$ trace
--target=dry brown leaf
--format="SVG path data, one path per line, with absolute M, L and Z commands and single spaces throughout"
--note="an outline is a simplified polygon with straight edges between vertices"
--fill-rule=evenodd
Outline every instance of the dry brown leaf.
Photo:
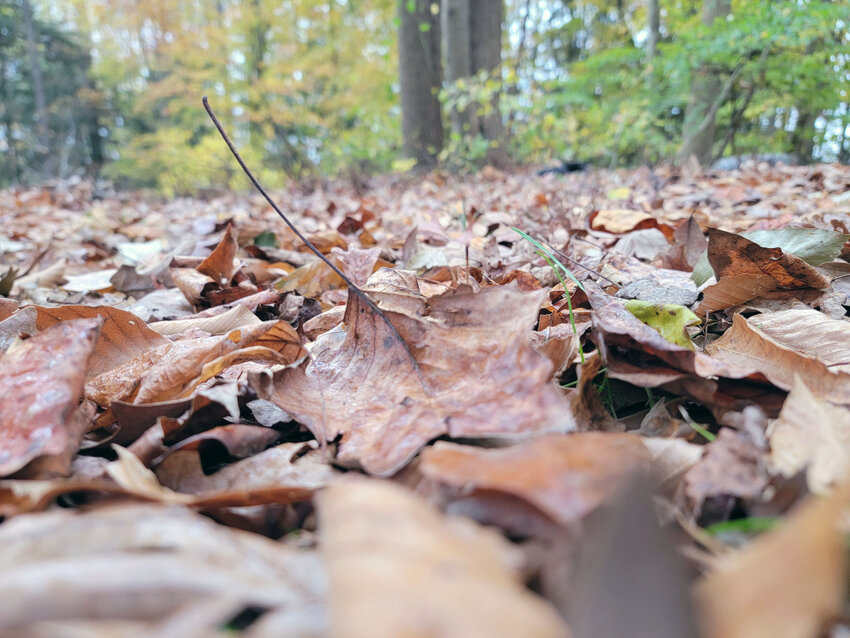
M 324 263 L 320 261 L 314 261 L 298 268 L 275 285 L 275 289 L 281 292 L 288 292 L 295 291 L 304 297 L 314 299 L 320 297 L 322 293 L 328 290 L 344 287 L 344 281 Z
M 805 470 L 809 489 L 816 493 L 824 493 L 833 485 L 843 481 L 850 473 L 850 411 L 845 407 L 834 406 L 816 397 L 799 376 L 795 376 L 793 387 L 787 398 L 777 421 L 771 423 L 768 433 L 771 450 L 769 461 L 772 471 L 791 477 Z
M 335 247 L 330 251 L 339 263 L 344 273 L 358 286 L 364 286 L 371 275 L 377 266 L 381 251 L 379 248 L 360 249 L 351 247 L 344 251 L 337 247 Z
M 738 306 L 761 296 L 765 293 L 778 288 L 778 282 L 769 275 L 761 274 L 745 273 L 721 277 L 716 283 L 708 286 L 702 290 L 703 298 L 695 312 L 699 316 L 704 317 L 706 313 L 710 313 Z
M 415 635 L 420 638 L 465 638 L 479 636 L 491 638 L 568 637 L 568 630 L 550 605 L 525 589 L 516 570 L 518 556 L 500 536 L 465 519 L 443 517 L 436 509 L 401 487 L 382 480 L 357 479 L 334 482 L 319 495 L 318 507 L 323 556 L 328 573 L 331 635 L 335 638 L 395 638 Z
M 629 434 L 578 433 L 565 435 L 548 435 L 509 447 L 489 449 L 444 442 L 439 442 L 423 451 L 419 469 L 424 476 L 441 484 L 461 489 L 466 493 L 470 490 L 506 493 L 529 502 L 560 524 L 565 525 L 578 521 L 599 506 L 605 504 L 622 486 L 624 479 L 637 471 L 649 471 L 649 456 L 639 436 Z
M 152 330 L 137 316 L 127 311 L 107 306 L 91 306 L 69 305 L 55 308 L 43 307 L 36 307 L 37 313 L 36 326 L 38 330 L 43 330 L 55 324 L 73 319 L 102 317 L 104 321 L 94 352 L 89 364 L 88 379 L 96 376 L 125 364 L 134 358 L 170 342 Z
M 757 371 L 765 376 L 770 382 L 786 391 L 792 390 L 795 374 L 801 375 L 813 389 L 817 396 L 837 404 L 850 404 L 850 374 L 843 372 L 831 372 L 823 362 L 780 343 L 756 328 L 740 315 L 735 315 L 732 326 L 717 340 L 707 346 L 706 350 L 715 359 L 731 367 Z
M 650 228 L 658 228 L 669 240 L 673 237 L 674 229 L 668 225 L 660 222 L 657 218 L 644 212 L 630 209 L 608 209 L 592 213 L 589 218 L 591 228 L 617 234 L 628 233 L 632 231 Z
M 195 450 L 182 450 L 171 453 L 156 469 L 156 475 L 162 485 L 179 492 L 201 496 L 209 496 L 214 493 L 267 490 L 284 488 L 314 490 L 324 486 L 335 474 L 315 442 L 305 443 L 285 443 L 271 448 L 229 465 L 208 476 L 203 470 L 199 452 Z
M 48 329 L 29 339 L 2 357 L 3 373 L 0 377 L 0 476 L 5 476 L 17 471 L 37 457 L 62 455 L 73 445 L 79 446 L 79 439 L 84 431 L 73 417 L 79 405 L 88 363 L 94 349 L 103 320 L 97 318 L 70 320 Z
M 218 479 L 213 478 L 203 485 L 208 488 L 197 494 L 177 492 L 161 484 L 155 474 L 145 466 L 135 454 L 118 446 L 113 446 L 119 458 L 106 466 L 106 472 L 123 491 L 135 497 L 167 504 L 181 504 L 202 509 L 226 507 L 241 507 L 274 503 L 289 503 L 310 500 L 317 486 L 297 482 L 287 483 L 274 480 L 262 480 L 262 475 L 258 477 L 246 474 L 246 470 L 255 471 L 261 468 L 263 462 L 240 466 L 241 461 L 229 466 L 238 468 L 229 471 Z M 274 455 L 270 455 L 262 460 L 269 462 L 274 460 Z M 186 462 L 185 456 L 174 463 Z M 272 465 L 272 472 L 280 467 Z M 194 486 L 199 486 L 198 480 L 193 482 Z M 278 474 L 276 478 L 282 478 L 283 474 Z
M 261 323 L 260 319 L 247 307 L 242 305 L 237 305 L 221 314 L 200 318 L 189 318 L 167 321 L 156 322 L 149 325 L 150 330 L 164 336 L 172 336 L 181 334 L 191 329 L 197 329 L 213 335 L 226 334 L 232 330 L 250 325 Z
M 298 638 L 316 637 L 326 634 L 324 572 L 316 554 L 251 534 L 225 528 L 184 508 L 155 505 L 124 505 L 80 513 L 62 510 L 19 517 L 0 525 L 0 544 L 5 550 L 0 556 L 0 631 L 34 636 L 41 621 L 90 621 L 98 636 L 113 635 L 104 632 L 114 621 L 167 621 L 200 602 L 211 606 L 205 614 L 197 614 L 189 625 L 184 624 L 179 635 L 216 636 L 221 625 L 250 605 L 288 614 L 291 636 Z
M 830 318 L 822 312 L 808 309 L 792 309 L 776 312 L 758 314 L 747 319 L 749 324 L 778 342 L 819 360 L 832 372 L 850 372 L 850 322 Z
M 820 635 L 840 613 L 844 599 L 846 551 L 843 533 L 838 528 L 838 521 L 848 503 L 847 490 L 845 486 L 831 496 L 824 498 L 810 498 L 784 521 L 778 529 L 766 533 L 749 544 L 741 551 L 719 561 L 711 572 L 696 585 L 695 592 L 706 638 L 809 638 Z
M 170 275 L 174 283 L 183 294 L 187 301 L 194 306 L 200 304 L 206 293 L 216 287 L 216 282 L 210 277 L 199 272 L 193 268 L 180 268 L 174 267 L 170 269 Z
M 551 379 L 551 363 L 528 345 L 528 335 L 546 291 L 521 292 L 514 285 L 486 288 L 476 294 L 460 290 L 428 299 L 429 317 L 421 318 L 386 312 L 410 348 L 409 352 L 389 328 L 357 295 L 350 298 L 345 317 L 346 333 L 332 332 L 318 337 L 311 352 L 312 360 L 299 368 L 280 371 L 272 377 L 252 377 L 252 382 L 263 398 L 269 399 L 313 431 L 318 439 L 333 440 L 341 434 L 339 461 L 357 463 L 372 474 L 390 474 L 401 468 L 427 441 L 440 435 L 522 437 L 549 431 L 567 431 L 575 428 L 569 409 Z M 418 363 L 418 370 L 411 364 L 410 351 Z M 380 302 L 390 301 L 390 293 L 383 294 Z
M 223 236 L 213 252 L 195 268 L 198 272 L 209 277 L 218 285 L 225 285 L 230 282 L 239 267 L 236 257 L 238 246 L 232 224 L 228 224 Z
M 3 297 L 0 297 L 0 321 L 2 321 L 14 314 L 17 310 L 19 305 L 17 301 Z
M 265 322 L 234 330 L 223 336 L 180 340 L 144 353 L 121 366 L 91 379 L 86 387 L 87 397 L 107 408 L 114 399 L 144 403 L 158 402 L 181 397 L 228 366 L 245 360 L 238 351 L 257 344 L 257 348 L 243 354 L 250 360 L 262 360 L 280 364 L 292 363 L 300 359 L 303 354 L 297 334 L 286 322 Z M 272 332 L 264 341 L 260 340 Z
M 711 227 L 708 232 L 708 259 L 718 280 L 723 277 L 742 274 L 759 275 L 768 275 L 776 281 L 779 287 L 788 288 L 806 288 L 823 289 L 829 284 L 829 279 L 825 277 L 815 268 L 796 256 L 786 253 L 779 248 L 765 248 L 741 236 Z

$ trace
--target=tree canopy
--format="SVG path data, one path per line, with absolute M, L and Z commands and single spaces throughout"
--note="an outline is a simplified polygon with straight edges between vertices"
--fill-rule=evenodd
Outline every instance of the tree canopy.
M 126 185 L 152 187 L 171 194 L 242 185 L 201 109 L 200 96 L 208 94 L 246 154 L 265 179 L 384 171 L 406 167 L 402 145 L 398 45 L 400 14 L 410 3 L 381 0 L 220 0 L 212 4 L 195 0 L 154 0 L 142 3 L 107 0 L 32 1 L 34 41 L 27 38 L 24 0 L 0 2 L 0 148 L 0 181 L 31 181 L 89 170 Z M 611 166 L 672 161 L 682 144 L 684 117 L 696 69 L 710 71 L 720 88 L 711 104 L 717 127 L 710 156 L 767 152 L 791 152 L 800 160 L 849 161 L 848 48 L 850 40 L 843 3 L 823 1 L 734 1 L 729 14 L 707 26 L 700 19 L 702 3 L 695 0 L 661 2 L 657 34 L 650 26 L 649 3 L 620 0 L 506 0 L 502 36 L 502 64 L 497 70 L 443 82 L 440 93 L 446 124 L 451 112 L 498 107 L 504 130 L 498 142 L 512 162 L 536 164 L 563 158 Z M 446 125 L 441 161 L 448 167 L 470 168 L 489 160 L 493 140 Z M 31 60 L 36 59 L 43 78 L 46 121 L 39 114 Z M 48 144 L 39 137 L 39 125 L 49 128 Z

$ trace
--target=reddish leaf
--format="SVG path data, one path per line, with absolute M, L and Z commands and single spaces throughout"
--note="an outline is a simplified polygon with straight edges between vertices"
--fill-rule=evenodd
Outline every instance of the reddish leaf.
M 20 469 L 38 456 L 62 454 L 73 441 L 69 441 L 69 420 L 79 404 L 87 369 L 103 320 L 99 319 L 80 319 L 63 322 L 33 337 L 2 357 L 3 374 L 0 378 L 0 476 L 6 476 Z

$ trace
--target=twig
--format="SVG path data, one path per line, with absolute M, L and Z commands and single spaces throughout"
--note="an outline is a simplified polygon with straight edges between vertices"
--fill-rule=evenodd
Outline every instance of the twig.
M 546 240 L 542 240 L 550 250 L 560 257 L 581 268 L 609 282 L 614 285 L 620 285 L 611 279 L 592 269 L 582 264 L 578 261 L 570 257 L 561 251 L 555 248 Z
M 202 101 L 205 109 L 219 133 L 243 171 L 257 190 L 285 223 L 306 246 L 323 262 L 346 283 L 350 292 L 369 307 L 388 327 L 397 341 L 402 345 L 405 350 L 426 394 L 430 394 L 427 383 L 416 360 L 407 343 L 377 304 L 361 289 L 340 269 L 324 255 L 301 233 L 284 213 L 256 178 L 242 158 L 210 106 L 207 96 L 203 96 Z

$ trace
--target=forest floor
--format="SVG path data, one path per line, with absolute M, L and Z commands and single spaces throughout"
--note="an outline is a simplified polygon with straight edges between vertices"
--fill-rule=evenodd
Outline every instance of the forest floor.
M 306 247 L 258 195 L 229 193 L 164 201 L 143 193 L 97 191 L 86 181 L 0 191 L 0 567 L 0 636 L 328 636 L 707 636 L 847 636 L 845 511 L 850 499 L 850 166 L 750 166 L 738 171 L 684 176 L 670 168 L 546 175 L 485 169 L 475 176 L 386 177 L 289 187 L 274 194 L 281 208 L 340 273 L 334 272 Z

